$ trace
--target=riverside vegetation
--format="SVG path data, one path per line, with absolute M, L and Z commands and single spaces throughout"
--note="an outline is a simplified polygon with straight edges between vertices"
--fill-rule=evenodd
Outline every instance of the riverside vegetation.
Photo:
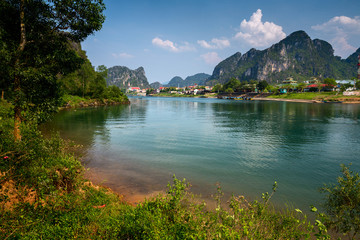
M 214 195 L 216 202 L 216 209 L 209 209 L 205 203 L 198 203 L 189 190 L 189 183 L 174 178 L 172 184 L 168 184 L 166 192 L 134 206 L 122 201 L 121 197 L 107 189 L 93 185 L 83 177 L 84 169 L 80 162 L 70 151 L 75 145 L 61 140 L 57 134 L 45 139 L 36 128 L 36 122 L 24 121 L 21 126 L 22 138 L 20 142 L 15 141 L 12 134 L 13 120 L 13 106 L 5 101 L 1 101 L 0 164 L 0 239 L 37 239 L 41 238 L 50 239 L 84 238 L 127 239 L 308 239 L 312 238 L 323 239 L 331 239 L 327 229 L 334 229 L 350 236 L 353 240 L 358 236 L 360 219 L 360 179 L 358 174 L 350 171 L 348 167 L 342 166 L 343 176 L 338 178 L 338 184 L 324 186 L 323 190 L 326 194 L 325 209 L 327 213 L 317 214 L 317 220 L 313 223 L 298 209 L 275 210 L 270 201 L 277 188 L 277 183 L 273 184 L 272 193 L 264 193 L 259 201 L 248 201 L 244 196 L 234 196 L 225 204 L 220 185 Z

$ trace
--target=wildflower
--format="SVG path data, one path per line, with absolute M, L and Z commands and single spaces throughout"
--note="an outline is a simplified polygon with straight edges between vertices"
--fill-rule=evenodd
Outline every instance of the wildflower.
M 6 156 L 2 159 L 6 160 L 10 157 Z

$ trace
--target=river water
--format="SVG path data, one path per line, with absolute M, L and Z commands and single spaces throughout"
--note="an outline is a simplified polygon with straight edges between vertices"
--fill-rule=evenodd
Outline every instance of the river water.
M 274 181 L 278 181 L 278 189 L 272 200 L 276 204 L 282 205 L 287 204 L 306 210 L 312 205 L 320 206 L 322 196 L 318 190 L 325 183 L 335 183 L 336 177 L 340 175 L 340 164 L 352 163 L 351 170 L 360 171 L 360 105 L 300 103 L 267 101 L 244 101 L 192 98 L 167 98 L 143 97 L 145 98 L 131 98 L 131 105 L 79 109 L 62 111 L 53 120 L 42 127 L 45 131 L 59 131 L 61 136 L 81 144 L 85 147 L 84 163 L 96 177 L 96 181 L 126 195 L 128 200 L 139 201 L 145 196 L 165 190 L 174 173 L 179 179 L 186 178 L 192 185 L 192 191 L 209 199 L 216 191 L 216 183 L 219 183 L 226 194 L 244 195 L 251 199 L 259 199 L 264 192 L 271 192 Z

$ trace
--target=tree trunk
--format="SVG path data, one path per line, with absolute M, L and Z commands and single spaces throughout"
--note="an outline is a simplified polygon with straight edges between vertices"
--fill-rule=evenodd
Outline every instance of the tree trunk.
M 20 63 L 20 59 L 25 48 L 26 42 L 25 21 L 25 17 L 24 8 L 25 0 L 21 0 L 20 3 L 20 41 L 18 50 L 15 63 L 14 89 L 15 94 L 14 109 L 15 116 L 14 117 L 14 135 L 15 141 L 20 141 L 21 139 L 20 127 L 21 121 L 21 107 L 20 98 L 21 92 Z

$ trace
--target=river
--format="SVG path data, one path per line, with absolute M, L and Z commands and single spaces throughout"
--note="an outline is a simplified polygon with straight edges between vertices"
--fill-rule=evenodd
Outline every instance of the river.
M 318 190 L 325 183 L 335 183 L 336 177 L 340 175 L 340 164 L 352 163 L 351 170 L 360 171 L 360 105 L 350 104 L 323 104 L 265 101 L 243 101 L 197 98 L 167 98 L 146 97 L 142 98 L 131 98 L 131 105 L 125 105 L 60 111 L 51 122 L 42 126 L 45 131 L 59 131 L 62 137 L 85 146 L 84 163 L 92 174 L 94 181 L 110 187 L 114 190 L 125 195 L 125 199 L 136 202 L 147 196 L 166 189 L 166 185 L 175 173 L 177 178 L 186 178 L 192 185 L 192 191 L 201 195 L 206 199 L 216 192 L 216 183 L 219 183 L 226 194 L 244 195 L 250 199 L 259 199 L 262 192 L 271 192 L 274 181 L 278 182 L 278 189 L 272 200 L 277 206 L 286 204 L 305 210 L 311 205 L 320 206 L 322 196 Z

